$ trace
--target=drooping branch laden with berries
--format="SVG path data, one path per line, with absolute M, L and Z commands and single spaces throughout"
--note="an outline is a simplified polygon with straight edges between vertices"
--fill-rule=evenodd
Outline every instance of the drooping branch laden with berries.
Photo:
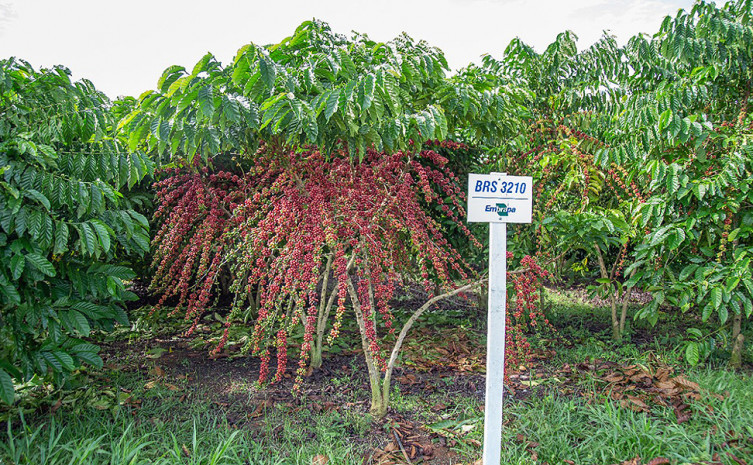
M 445 218 L 452 219 L 476 247 L 481 247 L 464 223 L 463 193 L 457 178 L 445 168 L 447 160 L 431 148 L 417 153 L 397 152 L 392 155 L 369 150 L 361 163 L 353 163 L 346 150 L 325 155 L 314 149 L 291 150 L 264 144 L 254 156 L 253 166 L 242 176 L 222 172 L 176 173 L 159 184 L 160 213 L 170 211 L 155 238 L 157 269 L 152 286 L 166 297 L 174 296 L 194 324 L 210 304 L 210 297 L 220 274 L 230 272 L 234 299 L 227 326 L 238 316 L 250 310 L 256 315 L 248 349 L 261 359 L 260 382 L 269 379 L 271 359 L 276 355 L 275 382 L 281 380 L 287 368 L 289 335 L 302 326 L 305 332 L 298 359 L 296 386 L 300 384 L 308 368 L 320 367 L 323 344 L 337 337 L 349 305 L 352 309 L 361 334 L 361 344 L 371 383 L 373 415 L 383 417 L 389 404 L 390 380 L 404 339 L 415 321 L 436 302 L 474 289 L 483 281 L 447 240 L 440 222 L 430 214 L 428 206 L 439 204 Z M 419 276 L 430 298 L 403 325 L 391 348 L 384 347 L 384 336 L 396 332 L 390 302 L 398 285 L 409 276 Z M 519 352 L 526 347 L 522 330 L 511 330 L 511 361 L 517 363 L 525 354 Z M 520 292 L 535 301 L 535 293 L 520 279 Z M 526 271 L 542 277 L 545 272 L 530 265 Z M 228 338 L 227 331 L 215 350 L 220 350 Z

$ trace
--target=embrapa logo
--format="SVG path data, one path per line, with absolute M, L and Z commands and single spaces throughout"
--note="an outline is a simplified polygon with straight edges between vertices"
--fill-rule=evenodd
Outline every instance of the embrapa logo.
M 503 203 L 497 203 L 496 206 L 492 205 L 487 205 L 485 209 L 486 212 L 496 212 L 501 217 L 507 217 L 509 213 L 513 213 L 517 210 L 513 207 L 507 207 L 507 205 Z

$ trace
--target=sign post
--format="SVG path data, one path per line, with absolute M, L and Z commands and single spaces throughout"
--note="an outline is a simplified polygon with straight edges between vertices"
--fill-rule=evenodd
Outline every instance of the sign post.
M 507 176 L 503 173 L 492 173 L 488 175 L 470 174 L 468 192 L 468 222 L 490 222 L 487 352 L 483 457 L 483 465 L 499 465 L 501 461 L 502 410 L 503 403 L 506 307 L 506 267 L 507 223 L 530 223 L 532 215 L 532 177 Z

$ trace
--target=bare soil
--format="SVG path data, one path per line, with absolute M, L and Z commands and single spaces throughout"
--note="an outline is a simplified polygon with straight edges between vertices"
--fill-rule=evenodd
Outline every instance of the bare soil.
M 368 414 L 369 405 L 369 387 L 363 357 L 359 352 L 326 357 L 323 366 L 305 379 L 300 395 L 292 395 L 294 368 L 289 366 L 284 381 L 259 388 L 256 382 L 259 374 L 259 359 L 249 356 L 233 358 L 228 356 L 210 357 L 206 351 L 190 348 L 188 338 L 170 337 L 139 340 L 135 342 L 117 341 L 103 346 L 102 354 L 106 368 L 128 372 L 137 372 L 152 385 L 159 384 L 174 391 L 174 396 L 182 402 L 198 401 L 211 403 L 215 412 L 223 415 L 232 427 L 250 429 L 260 440 L 270 434 L 272 441 L 282 430 L 282 423 L 270 428 L 265 411 L 277 407 L 284 409 L 289 419 L 300 418 L 301 422 L 313 415 L 332 410 L 345 410 L 360 416 Z M 350 443 L 365 451 L 364 463 L 385 464 L 406 454 L 413 460 L 422 459 L 422 463 L 442 465 L 458 462 L 458 457 L 446 439 L 433 434 L 425 428 L 421 412 L 391 412 L 384 419 L 374 423 L 365 438 L 345 423 L 342 433 Z M 427 403 L 423 410 L 438 412 L 452 407 L 452 399 L 472 397 L 483 403 L 484 389 L 484 375 L 435 367 L 428 370 L 396 369 L 393 378 L 401 393 L 424 398 L 440 392 L 443 401 L 436 404 Z M 157 348 L 165 349 L 157 358 L 149 359 L 147 354 Z M 347 384 L 333 385 L 332 379 L 347 380 Z M 316 439 L 313 430 L 310 439 Z

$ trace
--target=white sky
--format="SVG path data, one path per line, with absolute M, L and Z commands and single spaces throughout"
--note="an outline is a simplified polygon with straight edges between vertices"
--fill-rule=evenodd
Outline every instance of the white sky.
M 260 44 L 275 43 L 290 35 L 298 24 L 313 17 L 329 22 L 335 32 L 347 33 L 353 30 L 366 33 L 375 41 L 388 41 L 404 31 L 414 38 L 426 40 L 444 51 L 451 67 L 457 70 L 487 53 L 499 57 L 510 40 L 517 36 L 541 51 L 559 33 L 569 28 L 579 36 L 579 49 L 589 46 L 607 29 L 622 43 L 638 32 L 656 33 L 664 16 L 692 6 L 692 0 L 385 0 L 378 1 L 344 0 L 240 1 L 236 0 L 0 0 L 0 58 L 15 56 L 30 61 L 36 68 L 62 63 L 72 70 L 75 78 L 86 77 L 111 97 L 138 94 L 154 87 L 162 71 L 173 63 L 190 67 L 209 50 L 223 62 L 230 61 L 238 48 L 249 42 Z

